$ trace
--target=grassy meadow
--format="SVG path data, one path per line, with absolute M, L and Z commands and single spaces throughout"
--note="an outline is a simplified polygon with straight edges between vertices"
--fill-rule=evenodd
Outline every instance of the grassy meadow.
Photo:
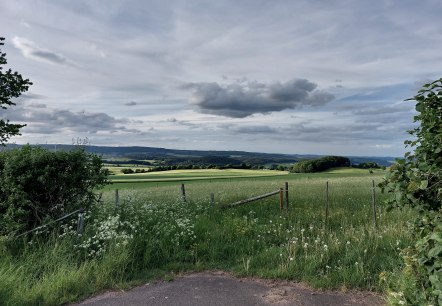
M 322 288 L 370 290 L 384 292 L 392 275 L 401 269 L 400 251 L 410 244 L 409 221 L 413 214 L 407 210 L 386 212 L 382 204 L 385 195 L 376 190 L 378 207 L 378 228 L 374 227 L 372 209 L 372 179 L 377 183 L 382 179 L 382 172 L 370 174 L 366 171 L 349 169 L 317 174 L 292 174 L 243 177 L 244 170 L 219 172 L 209 178 L 193 181 L 188 178 L 208 176 L 206 171 L 152 173 L 159 180 L 176 178 L 170 181 L 144 181 L 124 183 L 113 177 L 118 183 L 108 186 L 103 192 L 102 203 L 98 203 L 86 214 L 85 231 L 82 235 L 76 233 L 76 220 L 66 223 L 48 237 L 43 234 L 35 235 L 29 240 L 10 242 L 3 239 L 0 243 L 0 305 L 56 305 L 84 298 L 103 288 L 123 288 L 140 283 L 154 277 L 172 278 L 177 272 L 221 269 L 243 276 L 288 279 L 304 282 L 314 287 Z M 290 206 L 288 211 L 280 211 L 278 195 L 229 209 L 223 209 L 229 203 L 280 189 L 288 181 Z M 329 219 L 325 223 L 325 184 L 329 181 Z M 182 181 L 186 183 L 187 204 L 182 202 L 179 185 Z M 119 189 L 119 206 L 115 205 L 115 188 Z M 210 192 L 215 194 L 215 205 L 210 206 Z M 235 179 L 231 173 L 241 174 Z
M 174 181 L 202 180 L 213 179 L 249 178 L 254 177 L 271 176 L 284 175 L 288 173 L 287 171 L 263 170 L 235 169 L 227 169 L 223 170 L 213 169 L 198 169 L 194 170 L 175 170 L 127 174 L 114 174 L 110 176 L 110 180 L 115 183 L 134 182 L 151 182 Z M 115 172 L 114 168 L 110 168 L 111 171 Z

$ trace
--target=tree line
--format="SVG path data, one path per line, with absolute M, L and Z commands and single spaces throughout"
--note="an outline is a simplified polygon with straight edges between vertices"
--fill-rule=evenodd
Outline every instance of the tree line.
M 326 156 L 320 158 L 308 160 L 301 161 L 297 163 L 292 167 L 291 172 L 296 173 L 308 173 L 319 172 L 327 170 L 331 168 L 338 167 L 349 167 L 351 164 L 350 159 L 346 157 L 336 156 Z

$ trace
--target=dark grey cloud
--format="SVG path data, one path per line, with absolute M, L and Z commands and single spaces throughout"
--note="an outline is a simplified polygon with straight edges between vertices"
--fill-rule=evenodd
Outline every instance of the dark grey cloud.
M 116 118 L 104 113 L 75 112 L 70 110 L 60 109 L 49 109 L 43 104 L 38 107 L 32 107 L 32 105 L 19 104 L 15 107 L 7 110 L 1 113 L 12 122 L 22 122 L 27 124 L 23 131 L 27 133 L 42 133 L 52 134 L 64 131 L 81 132 L 85 132 L 93 134 L 100 132 L 117 133 L 115 132 L 136 133 L 141 133 L 140 130 L 128 128 L 125 125 L 132 123 L 139 123 L 141 122 L 123 118 Z
M 190 83 L 183 86 L 183 88 L 193 90 L 193 103 L 199 112 L 235 118 L 243 118 L 258 113 L 264 114 L 289 109 L 301 108 L 305 106 L 321 106 L 329 102 L 334 99 L 333 95 L 324 91 L 316 90 L 317 84 L 311 82 L 305 79 L 297 79 L 282 83 L 278 82 L 266 84 L 253 81 L 242 80 L 226 85 L 221 85 L 217 83 Z
M 76 66 L 76 64 L 71 60 L 60 54 L 50 50 L 42 48 L 38 46 L 33 42 L 27 39 L 19 37 L 14 37 L 12 40 L 14 46 L 21 51 L 21 52 L 25 57 L 33 59 L 41 60 L 55 64 L 70 66 Z
M 32 56 L 44 59 L 51 62 L 61 64 L 65 64 L 67 63 L 67 59 L 61 55 L 47 50 L 31 50 L 30 53 Z
M 131 102 L 124 103 L 124 105 L 129 106 L 134 106 L 138 104 L 134 101 L 129 101 Z

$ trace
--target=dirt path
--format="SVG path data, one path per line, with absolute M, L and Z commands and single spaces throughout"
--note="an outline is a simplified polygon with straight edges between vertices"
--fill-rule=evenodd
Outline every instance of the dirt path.
M 74 305 L 102 306 L 133 305 L 153 305 L 164 306 L 168 305 L 205 306 L 218 306 L 286 305 L 321 306 L 374 305 L 379 306 L 385 304 L 380 296 L 371 293 L 361 292 L 350 292 L 322 291 L 314 290 L 298 283 L 286 281 L 235 278 L 225 272 L 203 272 L 181 276 L 170 282 L 161 281 L 146 284 L 128 291 L 108 292 L 94 297 Z

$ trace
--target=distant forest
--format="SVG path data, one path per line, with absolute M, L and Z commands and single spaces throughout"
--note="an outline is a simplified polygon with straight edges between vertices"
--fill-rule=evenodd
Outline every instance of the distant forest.
M 323 162 L 312 162 L 308 160 L 326 159 L 326 163 L 336 163 L 347 166 L 348 165 L 356 166 L 361 165 L 361 168 L 375 168 L 374 164 L 380 167 L 390 165 L 395 162 L 395 157 L 365 157 L 355 156 L 341 157 L 346 160 L 338 159 L 334 159 L 328 160 L 327 157 L 311 154 L 287 154 L 267 153 L 236 151 L 216 151 L 182 150 L 148 147 L 124 147 L 92 146 L 85 146 L 86 151 L 100 155 L 105 163 L 124 167 L 124 165 L 136 165 L 150 167 L 159 171 L 170 169 L 229 168 L 256 169 L 268 169 L 289 170 L 295 164 L 295 168 L 304 167 L 312 167 L 316 169 L 323 169 Z M 70 150 L 77 147 L 73 145 L 51 144 L 40 145 L 50 150 Z M 21 145 L 9 144 L 6 149 L 16 147 Z

